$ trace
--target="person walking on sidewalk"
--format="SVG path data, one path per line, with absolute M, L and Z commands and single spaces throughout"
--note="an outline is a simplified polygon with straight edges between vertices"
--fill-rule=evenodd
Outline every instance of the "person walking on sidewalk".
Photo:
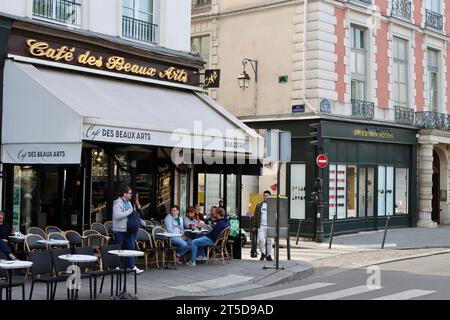
M 225 210 L 222 208 L 217 208 L 213 213 L 217 222 L 214 227 L 213 230 L 206 235 L 196 239 L 192 241 L 191 246 L 191 260 L 187 264 L 188 266 L 195 267 L 197 260 L 201 261 L 205 261 L 206 257 L 204 247 L 207 246 L 213 246 L 218 237 L 222 231 L 230 226 L 229 220 L 225 218 Z M 197 250 L 199 253 L 199 257 L 197 257 Z
M 265 258 L 268 261 L 273 261 L 272 254 L 273 238 L 267 238 L 267 227 L 268 219 L 267 204 L 267 200 L 271 195 L 270 191 L 266 190 L 263 194 L 264 200 L 256 205 L 254 215 L 252 221 L 252 226 L 251 230 L 255 235 L 256 231 L 258 234 L 258 238 L 261 255 L 260 259 L 262 262 Z
M 128 186 L 123 186 L 120 191 L 120 197 L 114 201 L 113 206 L 113 227 L 112 227 L 116 243 L 116 244 L 120 245 L 122 249 L 126 249 L 131 250 L 135 249 L 134 243 L 135 239 L 132 233 L 128 233 L 128 225 L 127 227 L 128 218 L 134 211 L 133 205 L 130 201 L 132 197 L 132 189 Z M 135 266 L 135 258 L 128 258 L 128 267 L 133 270 L 137 273 L 142 273 L 143 271 Z

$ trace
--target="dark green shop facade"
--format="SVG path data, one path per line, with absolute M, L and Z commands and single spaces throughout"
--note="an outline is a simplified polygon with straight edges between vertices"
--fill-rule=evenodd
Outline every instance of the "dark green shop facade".
M 291 234 L 295 235 L 299 229 L 300 236 L 310 238 L 325 238 L 330 236 L 332 219 L 336 216 L 335 235 L 382 229 L 387 217 L 391 217 L 388 227 L 416 227 L 417 191 L 417 136 L 417 130 L 375 124 L 326 119 L 314 120 L 300 120 L 246 123 L 256 129 L 278 129 L 292 131 L 292 162 L 286 166 L 286 190 L 289 200 L 289 226 Z M 317 207 L 310 195 L 314 191 L 315 181 L 319 176 L 319 169 L 316 163 L 316 158 L 319 152 L 310 142 L 314 139 L 310 135 L 311 129 L 309 125 L 320 122 L 323 153 L 329 157 L 329 165 L 322 171 L 323 212 L 319 220 Z

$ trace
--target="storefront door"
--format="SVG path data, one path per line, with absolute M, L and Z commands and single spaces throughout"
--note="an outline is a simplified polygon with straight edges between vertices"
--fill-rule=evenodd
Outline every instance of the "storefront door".
M 372 229 L 372 226 L 368 222 L 369 218 L 374 218 L 374 207 L 375 204 L 374 199 L 374 189 L 375 167 L 359 167 L 359 190 L 358 217 L 366 219 L 366 229 Z

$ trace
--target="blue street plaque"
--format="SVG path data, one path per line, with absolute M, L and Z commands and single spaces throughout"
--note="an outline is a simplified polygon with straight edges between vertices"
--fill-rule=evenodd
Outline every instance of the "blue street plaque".
M 305 105 L 293 105 L 292 108 L 292 112 L 294 113 L 305 112 Z

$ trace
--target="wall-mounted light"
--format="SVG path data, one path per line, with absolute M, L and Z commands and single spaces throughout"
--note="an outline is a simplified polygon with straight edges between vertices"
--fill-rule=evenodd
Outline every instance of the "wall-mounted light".
M 249 87 L 249 85 L 251 78 L 247 72 L 246 71 L 246 66 L 250 63 L 254 72 L 255 76 L 255 84 L 257 81 L 257 70 L 258 65 L 256 60 L 246 58 L 242 60 L 243 69 L 242 73 L 238 76 L 239 87 L 244 90 Z
M 98 149 L 93 152 L 93 158 L 97 164 L 102 164 L 104 160 L 104 151 L 100 149 Z

